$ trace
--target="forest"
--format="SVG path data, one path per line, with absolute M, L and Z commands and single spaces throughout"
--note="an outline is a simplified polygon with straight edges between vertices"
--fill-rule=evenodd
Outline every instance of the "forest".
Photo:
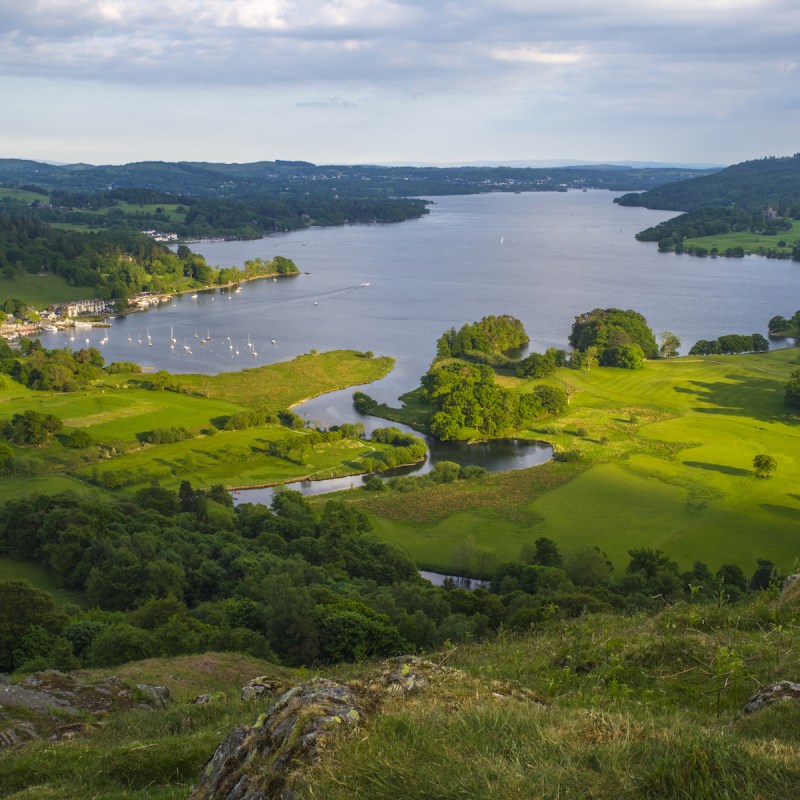
M 501 627 L 524 631 L 553 616 L 567 618 L 609 610 L 651 609 L 690 598 L 733 602 L 750 592 L 769 588 L 781 579 L 774 565 L 764 558 L 750 577 L 734 564 L 720 564 L 715 570 L 697 561 L 687 572 L 660 550 L 633 548 L 625 571 L 617 576 L 604 553 L 589 543 L 565 558 L 552 540 L 542 537 L 523 547 L 518 561 L 491 565 L 487 559 L 489 588 L 469 591 L 454 586 L 436 587 L 418 577 L 415 565 L 405 552 L 374 537 L 368 517 L 348 503 L 329 499 L 317 514 L 297 491 L 278 492 L 271 507 L 235 503 L 222 486 L 197 491 L 185 480 L 177 493 L 153 485 L 117 501 L 84 500 L 70 494 L 14 500 L 0 507 L 0 555 L 44 564 L 56 585 L 74 592 L 80 603 L 60 603 L 50 594 L 20 581 L 0 582 L 0 671 L 109 666 L 147 657 L 231 650 L 290 665 L 361 660 L 490 636 Z
M 92 287 L 99 298 L 119 301 L 119 307 L 124 308 L 130 295 L 145 291 L 168 293 L 183 283 L 185 288 L 230 282 L 265 274 L 292 274 L 298 271 L 293 262 L 280 256 L 268 261 L 257 259 L 246 263 L 243 270 L 232 268 L 215 269 L 207 265 L 203 256 L 194 253 L 185 245 L 181 245 L 176 253 L 151 238 L 131 229 L 109 230 L 96 233 L 60 229 L 45 223 L 32 211 L 0 213 L 0 274 L 7 279 L 27 273 L 49 273 L 61 276 L 73 285 Z
M 785 157 L 770 157 L 739 163 L 714 173 L 664 185 L 641 193 L 623 195 L 613 201 L 621 205 L 690 212 L 702 209 L 735 207 L 753 212 L 764 212 L 771 208 L 778 216 L 796 218 L 800 215 L 800 153 Z

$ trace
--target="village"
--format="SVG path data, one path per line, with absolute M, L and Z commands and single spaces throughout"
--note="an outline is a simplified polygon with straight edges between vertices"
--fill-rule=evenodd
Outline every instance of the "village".
M 75 301 L 53 305 L 44 310 L 38 310 L 30 307 L 15 315 L 9 314 L 0 324 L 0 337 L 12 342 L 24 336 L 36 335 L 42 331 L 55 332 L 77 327 L 106 327 L 110 325 L 109 318 L 122 316 L 137 311 L 145 311 L 152 307 L 171 300 L 171 295 L 156 293 L 142 293 L 130 297 L 126 308 L 121 311 L 115 301 L 105 300 L 97 298 Z

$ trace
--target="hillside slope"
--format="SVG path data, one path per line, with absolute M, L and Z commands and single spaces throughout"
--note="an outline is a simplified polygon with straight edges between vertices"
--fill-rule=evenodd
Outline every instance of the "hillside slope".
M 800 153 L 789 157 L 770 157 L 737 164 L 715 173 L 663 185 L 639 194 L 626 194 L 614 200 L 621 205 L 645 207 L 651 209 L 690 211 L 708 207 L 736 206 L 754 211 L 763 211 L 770 208 L 783 215 L 792 216 L 791 211 L 800 207 Z
M 429 654 L 425 662 L 413 658 L 290 672 L 229 653 L 130 663 L 114 672 L 125 685 L 161 684 L 172 694 L 164 708 L 126 707 L 100 715 L 83 715 L 67 734 L 5 751 L 0 763 L 0 797 L 27 800 L 34 798 L 160 800 L 183 798 L 250 797 L 343 798 L 498 798 L 715 798 L 775 800 L 795 796 L 800 782 L 800 702 L 795 698 L 746 715 L 740 709 L 760 686 L 800 676 L 797 583 L 794 591 L 767 591 L 745 604 L 678 604 L 651 615 L 584 615 L 572 621 L 555 616 L 524 635 L 502 634 L 491 643 L 473 643 Z M 0 705 L 0 728 L 38 723 L 36 713 Z M 82 681 L 109 681 L 109 670 L 80 673 Z M 219 794 L 236 774 L 242 779 L 233 794 Z M 241 684 L 263 674 L 242 699 Z

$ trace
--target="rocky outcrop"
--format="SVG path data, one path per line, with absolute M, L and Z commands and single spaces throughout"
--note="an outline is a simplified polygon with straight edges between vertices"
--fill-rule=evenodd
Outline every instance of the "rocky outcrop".
M 169 690 L 165 687 L 139 683 L 134 689 L 114 675 L 97 683 L 83 683 L 73 675 L 51 670 L 32 674 L 17 684 L 0 683 L 0 747 L 17 747 L 35 739 L 68 739 L 81 735 L 93 725 L 79 721 L 65 723 L 65 718 L 81 717 L 87 714 L 99 716 L 110 711 L 134 708 L 163 708 L 169 698 Z
M 446 676 L 461 675 L 456 671 L 415 657 L 401 657 L 387 662 L 375 676 L 366 681 L 339 682 L 321 678 L 306 681 L 282 693 L 250 727 L 239 727 L 225 738 L 204 768 L 189 800 L 288 800 L 292 795 L 293 783 L 304 767 L 317 761 L 339 736 L 350 734 L 357 729 L 391 697 L 403 697 L 425 689 Z M 253 697 L 249 692 L 242 697 Z
M 790 700 L 800 701 L 800 683 L 784 680 L 762 688 L 751 697 L 742 709 L 742 714 L 751 714 L 770 706 L 777 702 L 789 701 Z

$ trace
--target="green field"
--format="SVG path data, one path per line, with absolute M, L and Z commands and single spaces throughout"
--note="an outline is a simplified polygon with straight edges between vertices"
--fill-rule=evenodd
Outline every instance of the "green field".
M 45 567 L 34 562 L 15 559 L 5 556 L 0 556 L 0 581 L 24 581 L 50 594 L 60 602 L 75 603 L 82 603 L 82 593 L 60 587 L 54 584 L 49 570 Z
M 230 487 L 258 486 L 309 477 L 320 478 L 334 477 L 362 471 L 356 460 L 373 452 L 374 447 L 367 443 L 346 440 L 307 447 L 298 462 L 267 455 L 266 443 L 290 439 L 295 447 L 301 447 L 307 435 L 302 432 L 291 432 L 282 426 L 274 425 L 242 431 L 225 432 L 175 443 L 147 447 L 111 460 L 94 464 L 77 469 L 74 474 L 87 480 L 103 480 L 111 472 L 119 476 L 118 483 L 128 491 L 148 486 L 155 479 L 164 487 L 177 489 L 182 480 L 188 480 L 196 487 L 204 489 L 219 483 Z
M 277 410 L 323 392 L 368 382 L 387 374 L 394 362 L 389 358 L 370 358 L 350 350 L 302 356 L 290 362 L 215 376 L 176 376 L 175 381 L 190 387 L 196 394 L 146 389 L 150 375 L 107 375 L 85 391 L 62 393 L 32 391 L 8 378 L 0 389 L 0 424 L 27 410 L 58 416 L 65 429 L 45 447 L 14 447 L 14 461 L 6 476 L 0 479 L 0 501 L 36 492 L 51 494 L 71 489 L 102 494 L 111 488 L 130 492 L 156 481 L 173 489 L 188 478 L 196 487 L 266 485 L 309 477 L 324 478 L 363 472 L 359 459 L 387 446 L 347 439 L 310 446 L 305 431 L 292 431 L 277 423 L 239 431 L 223 431 L 227 419 L 252 405 Z M 155 429 L 186 428 L 192 437 L 172 444 L 142 445 L 142 435 Z M 79 429 L 89 432 L 95 445 L 77 450 L 68 446 L 69 433 Z M 284 458 L 271 455 L 268 447 L 277 442 L 290 445 Z
M 716 249 L 720 254 L 731 248 L 741 247 L 748 254 L 761 254 L 769 250 L 774 250 L 779 253 L 791 254 L 792 248 L 794 244 L 800 243 L 800 221 L 793 221 L 791 230 L 781 231 L 774 235 L 755 234 L 747 231 L 684 239 L 683 245 L 686 250 L 695 247 L 703 247 L 710 251 Z M 780 241 L 787 243 L 783 247 L 777 246 Z
M 559 369 L 552 382 L 567 381 L 578 388 L 567 415 L 521 433 L 552 443 L 557 451 L 574 451 L 580 460 L 488 477 L 476 483 L 447 484 L 410 493 L 349 494 L 371 514 L 377 533 L 386 540 L 405 546 L 419 563 L 445 572 L 454 568 L 453 550 L 469 541 L 475 552 L 491 553 L 500 561 L 517 557 L 522 546 L 542 536 L 554 539 L 566 553 L 586 545 L 603 548 L 619 570 L 626 564 L 628 550 L 635 547 L 661 548 L 687 568 L 697 558 L 714 567 L 733 560 L 752 572 L 757 558 L 767 558 L 791 572 L 800 554 L 800 418 L 788 415 L 782 401 L 783 384 L 800 362 L 798 349 L 759 355 L 678 359 L 648 362 L 643 370 L 595 368 L 591 372 Z M 779 467 L 769 479 L 757 478 L 751 465 L 757 453 L 773 454 Z M 529 391 L 532 382 L 503 377 L 506 387 Z
M 223 398 L 243 405 L 277 409 L 287 408 L 324 393 L 377 380 L 388 374 L 394 366 L 394 359 L 386 356 L 370 357 L 355 351 L 340 350 L 299 356 L 291 361 L 210 376 L 197 374 L 175 376 L 176 382 L 185 390 L 210 398 Z
M 185 207 L 182 207 L 177 204 L 148 204 L 118 203 L 113 206 L 102 210 L 97 213 L 106 214 L 113 210 L 116 212 L 120 211 L 127 216 L 139 217 L 145 215 L 153 218 L 154 223 L 160 218 L 171 221 L 184 222 L 186 217 Z M 184 211 L 178 211 L 178 208 L 184 208 Z M 156 213 L 159 208 L 163 211 Z
M 96 291 L 91 287 L 72 286 L 61 276 L 49 274 L 26 274 L 12 278 L 0 278 L 0 299 L 4 300 L 12 297 L 17 298 L 36 308 L 43 308 L 54 304 L 76 300 L 93 298 Z
M 7 199 L 15 200 L 24 203 L 29 204 L 37 200 L 43 203 L 49 201 L 48 195 L 12 187 L 0 187 L 0 200 Z

